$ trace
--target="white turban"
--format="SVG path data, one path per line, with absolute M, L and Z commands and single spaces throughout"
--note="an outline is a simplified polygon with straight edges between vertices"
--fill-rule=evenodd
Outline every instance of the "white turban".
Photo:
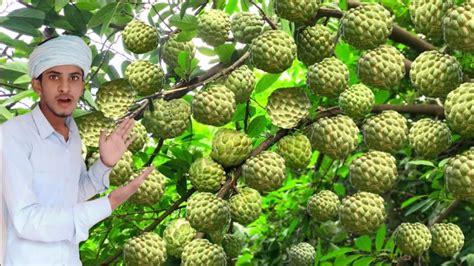
M 52 67 L 62 65 L 75 65 L 82 69 L 84 73 L 83 78 L 88 74 L 92 61 L 92 54 L 88 45 L 79 37 L 71 35 L 63 35 L 48 41 L 36 47 L 30 56 L 28 64 L 28 71 L 31 78 L 36 78 L 42 74 L 46 70 Z

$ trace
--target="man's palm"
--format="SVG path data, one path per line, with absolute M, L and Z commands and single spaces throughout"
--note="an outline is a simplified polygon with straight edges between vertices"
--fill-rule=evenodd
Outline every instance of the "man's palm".
M 110 134 L 108 136 L 106 131 L 102 131 L 99 141 L 99 147 L 100 157 L 102 161 L 106 166 L 113 167 L 120 159 L 127 149 L 129 145 L 133 142 L 134 138 L 129 138 L 129 135 L 134 125 L 134 119 L 127 118 Z

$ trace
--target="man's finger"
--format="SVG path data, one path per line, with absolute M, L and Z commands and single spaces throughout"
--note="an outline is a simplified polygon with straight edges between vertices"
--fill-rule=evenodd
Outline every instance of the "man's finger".
M 154 166 L 148 166 L 148 167 L 144 169 L 144 171 L 136 178 L 139 179 L 144 179 L 155 169 Z
M 135 125 L 135 121 L 134 119 L 130 119 L 130 123 L 127 124 L 125 128 L 124 126 L 124 131 L 122 135 L 122 137 L 124 140 L 128 138 L 129 135 L 133 129 L 134 125 Z
M 104 143 L 105 143 L 107 136 L 107 129 L 105 129 L 101 130 L 101 131 L 99 139 L 99 145 L 103 144 Z
M 137 137 L 137 135 L 133 135 L 129 138 L 128 138 L 125 144 L 126 147 L 128 148 L 128 147 Z
M 123 134 L 123 129 L 130 120 L 130 118 L 127 118 L 123 120 L 115 130 L 114 133 L 116 133 L 120 136 L 124 135 Z

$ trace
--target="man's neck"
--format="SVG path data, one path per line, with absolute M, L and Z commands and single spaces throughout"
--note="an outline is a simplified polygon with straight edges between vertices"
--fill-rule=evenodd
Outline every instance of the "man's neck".
M 67 127 L 66 123 L 65 122 L 66 118 L 64 117 L 60 117 L 56 115 L 46 106 L 41 102 L 39 103 L 40 109 L 41 111 L 53 128 L 57 129 L 59 128 L 63 128 Z

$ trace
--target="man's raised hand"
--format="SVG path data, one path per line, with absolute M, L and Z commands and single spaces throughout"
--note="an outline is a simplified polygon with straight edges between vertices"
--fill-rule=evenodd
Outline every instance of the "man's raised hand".
M 99 147 L 100 157 L 103 163 L 108 167 L 112 167 L 118 162 L 129 146 L 133 141 L 135 137 L 129 137 L 131 131 L 132 131 L 135 122 L 133 118 L 128 118 L 123 120 L 120 124 L 111 134 L 107 135 L 107 130 L 102 130 L 99 141 Z

